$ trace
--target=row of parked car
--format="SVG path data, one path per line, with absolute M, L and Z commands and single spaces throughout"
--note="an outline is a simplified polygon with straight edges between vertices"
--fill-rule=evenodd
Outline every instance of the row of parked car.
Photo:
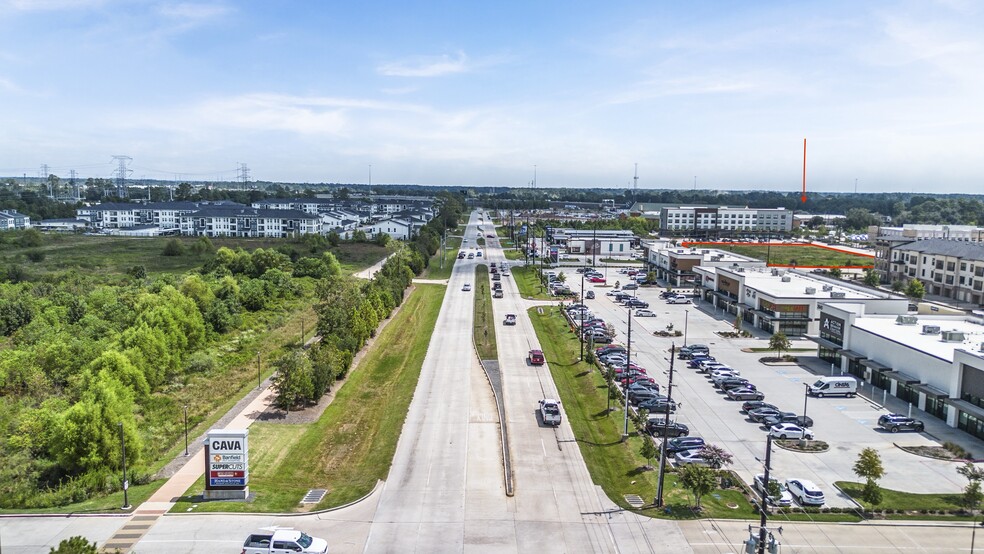
M 709 375 L 709 380 L 732 400 L 744 400 L 741 409 L 753 421 L 759 422 L 766 426 L 773 437 L 781 439 L 813 438 L 813 432 L 809 428 L 813 423 L 809 417 L 779 410 L 775 405 L 765 402 L 765 395 L 746 379 L 741 377 L 739 371 L 719 362 L 711 355 L 708 346 L 699 344 L 692 344 L 681 349 L 677 357 L 686 360 L 688 367 Z M 771 490 L 764 491 L 770 504 L 784 507 L 791 505 L 794 497 L 802 506 L 815 506 L 824 505 L 825 499 L 822 490 L 812 481 L 796 478 L 788 479 L 784 482 L 770 476 Z M 765 474 L 758 474 L 753 481 L 753 487 L 761 493 L 765 487 Z M 683 458 L 692 457 L 688 453 Z
M 596 343 L 611 343 L 613 336 L 612 331 L 603 319 L 596 317 L 585 304 L 575 303 L 566 308 L 568 316 L 576 327 L 579 334 L 584 340 Z

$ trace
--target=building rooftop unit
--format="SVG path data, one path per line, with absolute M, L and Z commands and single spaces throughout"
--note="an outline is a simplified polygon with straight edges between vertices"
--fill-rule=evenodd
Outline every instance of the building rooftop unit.
M 938 316 L 934 317 L 920 316 L 910 316 L 905 320 L 909 324 L 899 324 L 904 316 L 863 316 L 855 319 L 854 328 L 876 335 L 943 360 L 952 361 L 954 357 L 954 350 L 962 349 L 983 358 L 982 345 L 984 341 L 984 326 L 979 319 L 963 316 Z

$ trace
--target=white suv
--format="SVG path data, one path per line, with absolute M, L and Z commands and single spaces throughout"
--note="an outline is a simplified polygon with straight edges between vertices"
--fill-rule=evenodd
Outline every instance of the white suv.
M 786 484 L 787 488 L 792 496 L 802 505 L 813 505 L 820 506 L 824 504 L 825 500 L 824 495 L 817 485 L 811 481 L 803 479 L 787 479 Z

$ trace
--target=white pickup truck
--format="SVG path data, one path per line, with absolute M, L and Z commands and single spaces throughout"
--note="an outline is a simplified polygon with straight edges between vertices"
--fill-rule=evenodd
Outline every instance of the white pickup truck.
M 539 412 L 545 425 L 559 426 L 561 422 L 560 402 L 558 400 L 550 399 L 543 399 L 539 401 Z
M 292 529 L 278 529 L 274 530 L 262 530 L 249 536 L 243 545 L 242 554 L 292 554 L 297 553 L 308 554 L 328 552 L 328 545 L 326 540 L 312 537 L 303 532 Z

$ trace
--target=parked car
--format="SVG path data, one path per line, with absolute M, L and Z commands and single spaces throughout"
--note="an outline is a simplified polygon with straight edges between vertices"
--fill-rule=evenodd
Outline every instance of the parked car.
M 585 294 L 585 298 L 588 299 L 595 299 L 595 292 L 593 291 L 587 291 Z
M 608 290 L 610 291 L 606 292 L 606 296 L 615 296 L 622 292 L 620 291 L 622 290 L 615 288 L 617 289 Z
M 761 407 L 763 408 L 754 409 L 748 412 L 749 418 L 757 422 L 763 422 L 765 418 L 778 415 L 780 412 L 777 408 L 771 407 Z
M 632 298 L 625 302 L 625 306 L 632 308 L 649 308 L 649 303 L 642 300 L 636 298 Z
M 709 354 L 710 352 L 707 346 L 700 344 L 695 344 L 688 346 L 684 346 L 678 350 L 678 355 L 679 359 L 690 359 L 693 355 L 700 354 Z
M 791 412 L 783 412 L 778 415 L 765 418 L 762 422 L 767 426 L 771 427 L 771 426 L 783 423 L 790 423 L 802 427 L 813 427 L 813 420 L 808 416 L 800 416 Z
M 726 391 L 727 396 L 732 400 L 740 401 L 751 400 L 763 400 L 765 396 L 763 392 L 743 387 L 738 387 Z
M 825 500 L 824 495 L 818 486 L 811 481 L 803 479 L 786 479 L 786 486 L 790 494 L 802 505 L 811 505 L 820 506 L 824 504 Z
M 666 291 L 662 291 L 659 295 L 659 298 L 664 300 L 670 297 L 671 296 L 675 296 L 678 294 L 674 291 L 670 290 L 664 290 Z
M 652 310 L 644 309 L 637 309 L 634 315 L 637 317 L 656 317 L 656 314 L 651 311 Z
M 637 408 L 647 410 L 651 413 L 675 413 L 677 406 L 676 402 L 661 396 L 637 404 Z
M 781 423 L 771 427 L 769 432 L 772 437 L 782 439 L 802 439 L 812 440 L 814 437 L 812 430 L 788 423 Z
M 754 401 L 747 401 L 742 404 L 741 410 L 747 413 L 753 410 L 760 409 L 773 409 L 778 411 L 778 409 L 775 405 L 761 401 Z
M 546 362 L 542 351 L 538 349 L 534 349 L 529 351 L 528 358 L 531 365 L 542 365 Z
M 649 381 L 638 381 L 627 386 L 628 392 L 639 391 L 653 391 L 659 393 L 660 387 L 657 383 Z
M 924 432 L 924 422 L 899 414 L 886 414 L 879 417 L 878 422 L 879 427 L 888 430 L 894 434 L 902 430 L 909 430 L 919 432 Z
M 689 464 L 710 465 L 708 461 L 704 456 L 703 448 L 698 448 L 696 449 L 686 450 L 678 452 L 674 455 L 675 464 L 679 466 Z
M 739 388 L 744 387 L 754 389 L 756 388 L 748 379 L 740 377 L 727 377 L 715 382 L 715 386 L 723 391 L 726 391 L 731 388 Z
M 702 448 L 705 444 L 704 438 L 698 437 L 687 436 L 685 437 L 680 437 L 668 440 L 666 450 L 668 455 L 678 452 L 693 449 L 697 449 Z
M 717 360 L 713 356 L 707 355 L 695 355 L 690 358 L 687 363 L 688 367 L 696 369 L 700 367 L 700 362 L 703 361 L 713 362 Z
M 639 288 L 639 284 L 630 282 L 622 286 L 623 291 L 624 290 L 635 290 Z
M 675 296 L 667 297 L 666 302 L 669 304 L 691 304 L 692 302 L 691 298 L 686 296 L 680 295 Z
M 592 276 L 588 278 L 589 281 L 593 283 L 605 283 L 606 281 L 604 277 L 598 276 Z
M 652 399 L 660 398 L 660 394 L 655 390 L 643 390 L 635 389 L 627 393 L 629 401 L 634 405 L 636 405 L 644 401 Z
M 649 419 L 646 424 L 645 432 L 653 436 L 663 436 L 664 434 L 669 437 L 684 437 L 689 435 L 689 428 L 684 424 L 672 421 L 666 422 L 660 419 Z
M 792 502 L 792 496 L 784 484 L 777 479 L 770 477 L 769 481 L 774 484 L 779 486 L 780 493 L 779 497 L 768 495 L 766 499 L 768 503 L 776 506 L 785 507 L 791 506 Z M 753 486 L 758 491 L 768 493 L 764 488 L 765 478 L 764 474 L 757 474 L 754 479 Z
M 627 350 L 624 346 L 618 345 L 607 345 L 609 346 L 600 347 L 595 350 L 596 356 L 602 356 L 608 354 L 619 352 L 625 354 Z

